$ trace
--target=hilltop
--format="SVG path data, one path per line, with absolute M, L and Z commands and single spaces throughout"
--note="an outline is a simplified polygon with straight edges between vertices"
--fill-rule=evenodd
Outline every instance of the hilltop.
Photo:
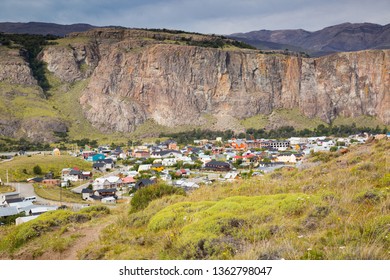
M 42 215 L 34 221 L 15 227 L 0 227 L 0 258 L 6 259 L 223 259 L 389 259 L 390 242 L 388 237 L 390 232 L 389 167 L 388 163 L 390 146 L 388 140 L 375 140 L 365 144 L 352 147 L 348 153 L 332 152 L 312 154 L 299 169 L 281 169 L 267 175 L 237 182 L 203 186 L 191 193 L 160 196 L 155 193 L 155 199 L 136 210 L 126 203 L 110 210 L 104 207 L 85 208 L 79 212 L 60 210 Z M 136 194 L 133 199 L 142 198 Z

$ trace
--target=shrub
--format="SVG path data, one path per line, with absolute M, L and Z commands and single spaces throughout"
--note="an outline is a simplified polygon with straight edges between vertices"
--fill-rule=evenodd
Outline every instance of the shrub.
M 184 189 L 163 184 L 156 184 L 152 185 L 139 189 L 135 194 L 131 201 L 131 205 L 132 207 L 131 212 L 136 212 L 145 208 L 148 206 L 149 202 L 155 199 L 163 197 L 163 196 L 177 194 L 181 195 L 185 195 Z
M 33 170 L 34 174 L 39 175 L 43 174 L 42 173 L 42 170 L 40 166 L 39 165 L 35 165 L 33 168 Z

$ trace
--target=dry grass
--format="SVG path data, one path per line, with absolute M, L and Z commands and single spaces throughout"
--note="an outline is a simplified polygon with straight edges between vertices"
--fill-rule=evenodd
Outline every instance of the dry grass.
M 166 196 L 151 202 L 148 207 L 135 213 L 131 213 L 128 205 L 120 205 L 111 216 L 111 222 L 102 230 L 99 241 L 94 242 L 79 251 L 78 257 L 82 259 L 292 259 L 355 259 L 359 260 L 372 259 L 380 259 L 385 260 L 390 258 L 390 175 L 389 160 L 390 142 L 382 141 L 352 148 L 349 153 L 333 157 L 327 162 L 301 170 L 281 170 L 265 176 L 228 184 L 217 184 L 203 187 L 185 196 Z

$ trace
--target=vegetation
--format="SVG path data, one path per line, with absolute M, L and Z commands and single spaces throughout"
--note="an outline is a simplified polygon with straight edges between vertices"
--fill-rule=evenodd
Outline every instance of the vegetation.
M 16 139 L 12 139 L 5 137 L 0 137 L 0 152 L 4 152 L 25 151 L 44 151 L 51 150 L 50 146 L 48 143 L 36 142 L 31 142 L 28 140 L 24 138 Z
M 75 203 L 85 203 L 80 196 L 80 194 L 75 193 L 70 190 L 69 189 L 58 186 L 54 186 L 44 185 L 34 184 L 34 191 L 38 196 L 49 200 L 62 202 Z
M 147 207 L 149 203 L 153 200 L 160 198 L 164 196 L 176 194 L 179 195 L 186 195 L 183 189 L 164 184 L 160 183 L 161 184 L 156 184 L 146 187 L 142 188 L 136 192 L 134 196 L 131 201 L 131 207 L 132 205 L 131 211 L 136 212 L 143 209 Z
M 66 155 L 57 156 L 49 155 L 34 155 L 32 156 L 16 156 L 13 160 L 6 162 L 0 163 L 0 178 L 6 178 L 6 173 L 8 169 L 9 181 L 24 181 L 27 179 L 36 175 L 33 170 L 34 166 L 39 165 L 42 174 L 46 174 L 50 172 L 53 172 L 55 178 L 59 178 L 62 169 L 70 167 L 77 167 L 83 170 L 89 170 L 92 168 L 92 164 L 81 159 Z
M 110 210 L 106 207 L 102 206 L 92 206 L 76 212 L 69 210 L 63 210 L 51 211 L 41 215 L 37 218 L 27 223 L 11 228 L 0 241 L 0 254 L 13 254 L 17 249 L 39 237 L 45 238 L 46 242 L 43 243 L 46 244 L 53 241 L 54 236 L 57 241 L 51 245 L 51 250 L 65 250 L 65 248 L 71 245 L 73 241 L 80 236 L 72 235 L 68 237 L 64 237 L 67 231 L 76 225 L 85 223 L 93 219 L 109 214 Z M 60 233 L 52 234 L 60 228 Z M 35 253 L 39 253 L 38 249 Z
M 56 44 L 48 41 L 58 38 L 57 36 L 49 35 L 16 34 L 10 34 L 0 33 L 0 45 L 4 45 L 11 48 L 15 48 L 20 49 L 20 51 L 23 56 L 29 64 L 32 71 L 33 75 L 37 80 L 40 87 L 46 92 L 49 90 L 50 86 L 45 75 L 45 67 L 44 63 L 37 58 L 44 45 Z
M 144 188 L 136 192 L 133 198 L 143 198 L 128 205 L 122 204 L 110 217 L 98 240 L 78 248 L 80 259 L 283 259 L 389 259 L 390 243 L 390 177 L 387 162 L 390 143 L 387 139 L 353 147 L 345 155 L 339 151 L 328 153 L 329 157 L 323 157 L 315 154 L 298 169 L 281 169 L 267 175 L 239 181 L 202 186 L 184 196 L 170 191 L 160 191 L 157 186 Z M 71 250 L 75 240 L 61 234 L 70 219 L 73 226 L 84 219 L 92 232 L 102 227 L 100 222 L 89 223 L 85 213 L 63 210 L 43 216 L 41 220 L 14 227 L 0 227 L 0 255 L 4 258 L 23 258 L 25 251 L 41 253 Z M 63 242 L 54 246 L 30 250 L 41 244 L 45 244 L 49 234 L 60 238 Z
M 180 144 L 184 144 L 193 143 L 194 140 L 198 139 L 214 139 L 217 137 L 222 137 L 224 141 L 235 137 L 249 139 L 259 139 L 263 138 L 270 139 L 287 138 L 295 136 L 307 137 L 320 136 L 336 136 L 343 137 L 354 134 L 358 134 L 364 132 L 377 134 L 380 133 L 387 133 L 387 127 L 382 129 L 378 126 L 374 128 L 368 127 L 357 127 L 355 123 L 350 124 L 352 125 L 345 125 L 335 126 L 331 125 L 327 126 L 321 124 L 312 130 L 308 129 L 298 130 L 291 126 L 284 126 L 277 129 L 266 130 L 264 129 L 256 129 L 250 128 L 246 130 L 246 133 L 235 134 L 232 130 L 222 131 L 217 131 L 196 129 L 187 132 L 169 133 L 161 133 L 159 137 L 168 137 L 173 139 Z

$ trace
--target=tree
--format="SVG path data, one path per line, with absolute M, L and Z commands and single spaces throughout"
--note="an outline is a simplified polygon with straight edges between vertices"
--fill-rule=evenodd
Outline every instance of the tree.
M 34 174 L 39 175 L 43 174 L 42 173 L 42 170 L 40 166 L 38 165 L 37 165 L 33 167 L 33 170 Z

